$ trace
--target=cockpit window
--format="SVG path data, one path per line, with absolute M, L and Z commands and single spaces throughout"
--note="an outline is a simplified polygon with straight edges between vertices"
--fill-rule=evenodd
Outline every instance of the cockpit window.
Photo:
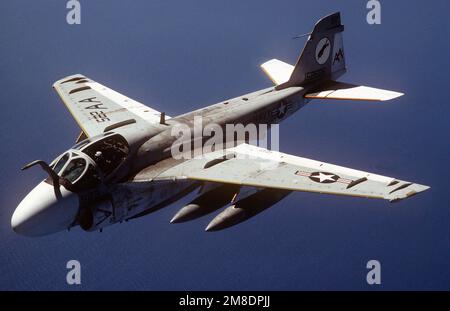
M 129 151 L 129 147 L 127 141 L 120 135 L 116 134 L 116 135 L 109 136 L 92 144 L 88 146 L 84 149 L 82 151 L 95 161 L 98 166 L 105 176 L 109 175 L 111 173 L 125 160 L 127 156 Z
M 64 166 L 68 160 L 69 158 L 69 153 L 67 153 L 63 155 L 56 164 L 53 169 L 58 174 Z
M 82 191 L 88 190 L 98 186 L 114 172 L 127 157 L 129 152 L 129 146 L 125 138 L 120 135 L 110 132 L 84 140 L 77 144 L 67 152 L 57 158 L 51 163 L 51 167 L 57 174 L 73 184 L 73 186 Z
M 71 182 L 73 186 L 80 190 L 89 190 L 99 185 L 102 181 L 102 175 L 97 169 L 97 167 L 92 160 L 85 153 L 72 149 L 70 150 L 54 160 L 51 165 L 52 169 L 60 176 Z M 50 176 L 47 180 L 51 180 Z
M 111 132 L 108 132 L 92 137 L 86 139 L 81 141 L 71 148 L 73 149 L 80 150 L 84 147 L 91 143 L 92 142 L 97 140 L 103 137 L 105 137 L 114 133 Z
M 81 176 L 85 169 L 87 164 L 85 160 L 82 158 L 76 158 L 72 160 L 71 160 L 64 170 L 62 174 L 62 177 L 66 178 L 68 180 L 73 183 Z

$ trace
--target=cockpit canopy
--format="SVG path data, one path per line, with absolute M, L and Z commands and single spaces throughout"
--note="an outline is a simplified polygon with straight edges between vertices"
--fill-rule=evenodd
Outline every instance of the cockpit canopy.
M 100 136 L 96 136 L 82 141 L 54 160 L 50 165 L 56 173 L 78 187 L 83 188 L 87 188 L 94 187 L 100 183 L 100 181 L 109 176 L 127 157 L 129 152 L 129 147 L 127 141 L 121 135 L 112 133 L 105 133 Z

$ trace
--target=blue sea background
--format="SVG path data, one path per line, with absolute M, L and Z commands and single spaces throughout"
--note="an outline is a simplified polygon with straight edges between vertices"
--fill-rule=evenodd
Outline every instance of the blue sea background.
M 357 0 L 275 1 L 158 1 L 89 0 L 81 3 L 81 25 L 67 25 L 65 1 L 16 1 L 0 1 L 0 129 L 2 145 L 0 153 L 0 290 L 450 290 L 450 249 L 449 138 L 449 1 L 381 1 L 381 25 L 369 25 L 366 21 L 366 1 Z M 87 233 L 79 229 L 40 238 L 28 238 L 17 235 L 10 229 L 10 218 L 17 204 L 46 175 L 38 169 L 21 172 L 19 167 L 35 159 L 51 160 L 73 144 L 80 129 L 51 87 L 54 81 L 70 74 L 81 73 L 154 108 L 173 116 L 248 92 L 268 87 L 271 83 L 258 66 L 272 57 L 294 64 L 306 40 L 291 40 L 293 36 L 310 31 L 318 18 L 339 10 L 345 27 L 344 41 L 348 71 L 342 81 L 401 91 L 405 96 L 383 103 L 314 101 L 280 125 L 280 148 L 283 152 L 430 185 L 432 189 L 413 198 L 394 204 L 385 201 L 295 192 L 267 211 L 238 226 L 216 233 L 203 232 L 211 216 L 183 224 L 168 224 L 171 217 L 192 195 L 154 214 L 126 223 L 106 228 L 102 233 Z M 381 261 L 382 284 L 369 286 L 366 282 L 366 263 L 372 259 Z M 72 259 L 81 261 L 82 285 L 66 284 L 66 262 Z

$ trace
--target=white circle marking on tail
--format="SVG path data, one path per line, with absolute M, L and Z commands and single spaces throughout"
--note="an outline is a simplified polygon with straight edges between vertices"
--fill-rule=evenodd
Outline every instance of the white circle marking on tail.
M 331 44 L 329 39 L 325 37 L 320 40 L 316 46 L 315 57 L 318 64 L 322 65 L 328 60 L 331 50 Z

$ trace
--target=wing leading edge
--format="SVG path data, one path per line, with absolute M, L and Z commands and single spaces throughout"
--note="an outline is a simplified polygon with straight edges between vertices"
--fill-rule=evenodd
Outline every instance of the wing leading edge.
M 392 202 L 407 198 L 428 189 L 428 186 L 418 184 L 401 180 L 313 160 L 294 156 L 246 144 L 242 144 L 236 147 L 224 150 L 227 157 L 223 158 L 223 151 L 213 152 L 201 158 L 195 158 L 184 162 L 169 169 L 158 176 L 158 178 L 185 178 L 195 180 L 208 181 L 245 186 L 280 189 L 361 197 L 386 199 Z
M 82 130 L 85 136 L 90 137 L 100 134 L 114 126 L 130 124 L 142 122 L 153 123 L 158 123 L 160 120 L 160 112 L 140 103 L 117 92 L 80 74 L 75 74 L 54 82 L 53 87 L 56 91 Z M 170 118 L 166 116 L 166 119 Z

